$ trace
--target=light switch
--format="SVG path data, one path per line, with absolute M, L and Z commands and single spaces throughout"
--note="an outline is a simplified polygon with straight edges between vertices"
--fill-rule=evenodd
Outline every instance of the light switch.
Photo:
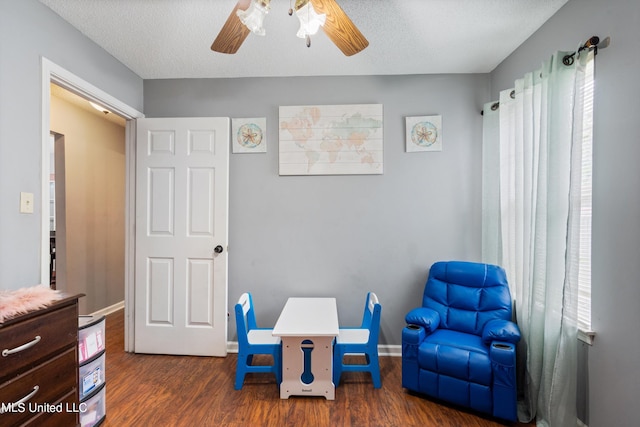
M 20 213 L 33 213 L 34 211 L 34 194 L 32 193 L 21 192 L 20 195 Z

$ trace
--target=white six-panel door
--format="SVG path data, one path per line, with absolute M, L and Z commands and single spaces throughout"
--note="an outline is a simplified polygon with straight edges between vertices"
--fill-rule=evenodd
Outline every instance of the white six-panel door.
M 144 353 L 219 356 L 226 356 L 227 326 L 227 262 L 229 118 L 150 118 L 137 120 L 136 187 L 135 327 L 135 353 Z

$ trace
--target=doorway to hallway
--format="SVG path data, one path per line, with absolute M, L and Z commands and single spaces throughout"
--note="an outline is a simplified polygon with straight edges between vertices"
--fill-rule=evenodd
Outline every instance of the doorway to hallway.
M 51 153 L 50 188 L 54 190 L 50 204 L 50 227 L 52 254 L 51 276 L 55 277 L 56 288 L 72 294 L 86 294 L 79 301 L 79 314 L 90 314 L 124 302 L 125 228 L 125 189 L 126 171 L 125 134 L 126 120 L 102 108 L 96 109 L 85 99 L 57 85 L 51 84 L 50 129 L 54 137 Z

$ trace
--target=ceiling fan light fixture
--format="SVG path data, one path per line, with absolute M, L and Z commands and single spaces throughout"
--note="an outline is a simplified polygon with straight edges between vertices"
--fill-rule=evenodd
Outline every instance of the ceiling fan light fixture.
M 308 36 L 316 34 L 321 26 L 325 25 L 326 19 L 326 14 L 318 14 L 312 6 L 311 2 L 302 0 L 303 1 L 298 0 L 296 3 L 296 15 L 300 22 L 300 27 L 296 35 L 300 38 L 304 38 L 308 40 Z
M 257 35 L 262 36 L 266 34 L 263 24 L 265 17 L 268 13 L 270 8 L 269 4 L 271 0 L 253 0 L 250 5 L 246 10 L 237 10 L 236 14 L 242 23 L 252 32 Z
M 311 35 L 317 33 L 321 25 L 327 37 L 328 37 L 344 55 L 349 56 L 356 54 L 364 49 L 369 45 L 368 41 L 349 17 L 338 4 L 336 0 L 290 0 L 289 15 L 295 10 L 300 22 L 300 29 L 297 33 L 298 37 L 305 39 L 309 47 Z M 265 30 L 262 23 L 269 10 L 270 0 L 238 0 L 211 46 L 212 51 L 227 54 L 235 54 L 252 31 L 256 34 L 265 35 Z

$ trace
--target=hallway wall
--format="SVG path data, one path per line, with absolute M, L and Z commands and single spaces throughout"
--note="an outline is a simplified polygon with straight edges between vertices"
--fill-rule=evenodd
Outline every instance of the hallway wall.
M 64 135 L 65 147 L 65 163 L 64 186 L 66 194 L 65 213 L 66 245 L 66 263 L 57 263 L 58 275 L 57 288 L 72 293 L 83 293 L 87 295 L 79 300 L 79 314 L 88 314 L 120 302 L 124 300 L 125 184 L 125 128 L 52 95 L 51 102 L 51 130 Z

